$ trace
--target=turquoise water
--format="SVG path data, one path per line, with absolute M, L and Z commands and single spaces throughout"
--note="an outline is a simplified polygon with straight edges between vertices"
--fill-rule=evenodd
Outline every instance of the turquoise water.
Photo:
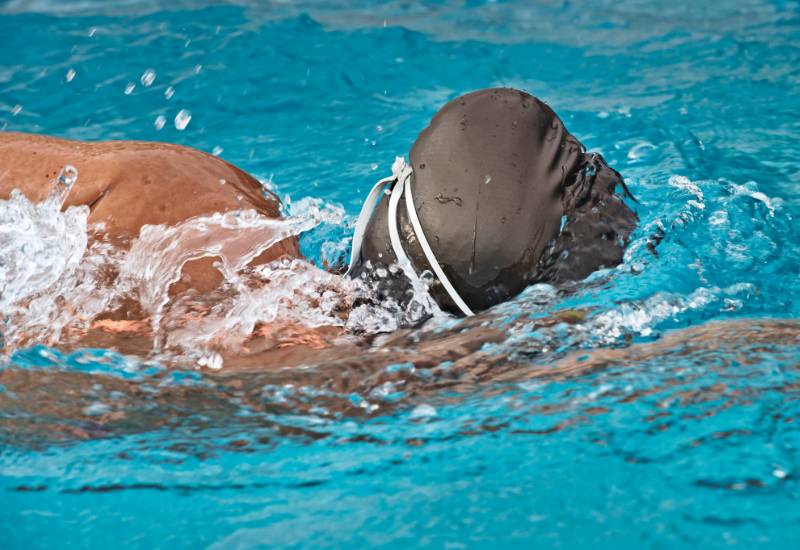
M 363 357 L 324 359 L 297 372 L 249 373 L 234 381 L 195 371 L 175 371 L 99 349 L 63 353 L 40 346 L 15 352 L 0 365 L 0 547 L 79 547 L 407 547 L 746 547 L 795 548 L 800 542 L 800 326 L 800 233 L 794 220 L 800 213 L 800 159 L 800 9 L 796 2 L 541 2 L 340 4 L 176 1 L 168 11 L 147 0 L 62 2 L 0 0 L 0 128 L 80 139 L 147 139 L 186 144 L 216 154 L 267 181 L 287 203 L 314 196 L 355 216 L 368 189 L 410 145 L 440 105 L 461 93 L 488 86 L 520 87 L 548 101 L 575 135 L 622 173 L 636 198 L 641 224 L 622 267 L 598 274 L 568 293 L 538 286 L 473 322 L 417 329 L 388 344 L 397 358 L 383 360 L 378 344 L 364 347 Z M 324 244 L 339 246 L 349 234 L 344 224 L 328 224 L 302 236 L 305 255 L 319 263 Z M 479 345 L 449 346 L 444 360 L 422 344 L 461 335 Z M 507 337 L 485 344 L 473 333 L 483 325 L 503 328 Z M 584 310 L 584 321 L 548 323 L 554 312 Z M 184 129 L 174 121 L 181 109 L 192 113 Z

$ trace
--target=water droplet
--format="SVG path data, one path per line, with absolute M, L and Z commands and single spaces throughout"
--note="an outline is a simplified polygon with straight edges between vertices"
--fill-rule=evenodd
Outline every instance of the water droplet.
M 83 413 L 88 416 L 98 416 L 103 415 L 108 413 L 112 410 L 110 406 L 106 404 L 98 402 L 95 402 L 88 406 L 83 409 Z
M 96 27 L 91 27 L 88 33 L 88 37 L 93 37 L 96 33 L 97 30 Z
M 68 196 L 71 189 L 77 180 L 78 176 L 78 171 L 73 165 L 65 165 L 62 169 L 54 184 L 50 194 L 52 200 L 54 197 L 58 204 L 63 206 Z
M 485 184 L 487 185 L 491 183 L 492 179 L 491 175 L 487 175 L 489 174 L 485 175 L 484 184 Z
M 152 85 L 156 77 L 156 72 L 152 69 L 148 68 L 140 77 L 140 81 L 143 86 L 148 87 Z
M 124 92 L 125 95 L 131 95 L 131 94 L 135 88 L 136 87 L 134 83 L 130 82 L 126 85 Z
M 70 165 L 65 165 L 58 177 L 58 183 L 69 188 L 73 186 L 77 180 L 78 176 L 78 170 L 74 166 Z
M 198 361 L 198 366 L 202 367 L 206 367 L 213 370 L 218 370 L 222 369 L 223 363 L 222 357 L 217 353 L 213 352 L 208 355 L 201 357 Z
M 219 180 L 219 184 L 221 185 L 225 185 L 226 184 L 226 180 L 224 178 L 220 178 Z
M 22 110 L 23 109 L 21 105 L 20 104 L 16 104 L 11 110 L 12 117 L 13 116 L 15 116 L 19 114 Z
M 370 166 L 371 170 L 376 171 L 378 167 L 378 164 L 374 163 L 373 162 Z
M 419 277 L 420 281 L 424 284 L 426 288 L 430 288 L 434 281 L 434 274 L 429 270 L 424 270 Z
M 191 113 L 187 110 L 181 109 L 175 117 L 174 122 L 175 128 L 180 131 L 183 131 L 188 125 L 192 117 Z
M 203 66 L 200 64 L 194 66 L 194 73 L 197 74 L 199 74 L 202 70 Z
M 384 128 L 382 125 L 377 125 L 376 127 L 376 131 L 379 132 L 383 132 Z
M 222 154 L 224 150 L 223 148 L 219 146 L 215 146 L 212 151 L 212 153 L 214 156 L 218 156 Z
M 66 72 L 65 78 L 66 82 L 71 82 L 74 78 L 76 74 L 75 70 L 71 68 Z
M 422 419 L 434 417 L 438 414 L 436 408 L 428 404 L 420 404 L 415 407 L 412 411 L 410 415 L 412 419 Z
M 174 88 L 170 86 L 165 90 L 164 95 L 167 100 L 168 100 L 172 98 L 175 92 Z
M 166 123 L 166 118 L 162 115 L 158 115 L 154 122 L 154 128 L 157 130 L 162 130 Z

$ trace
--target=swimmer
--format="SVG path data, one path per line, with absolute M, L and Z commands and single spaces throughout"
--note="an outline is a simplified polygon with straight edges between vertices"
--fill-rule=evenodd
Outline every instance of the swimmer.
M 619 173 L 609 167 L 600 155 L 588 152 L 547 105 L 523 91 L 498 88 L 477 91 L 455 99 L 442 108 L 412 146 L 408 165 L 396 161 L 392 176 L 378 183 L 366 200 L 356 225 L 347 276 L 373 279 L 381 267 L 396 274 L 377 284 L 379 296 L 394 296 L 401 304 L 419 277 L 430 278 L 430 295 L 444 310 L 467 317 L 509 299 L 534 282 L 562 283 L 581 280 L 597 269 L 617 266 L 638 218 L 622 199 L 629 194 Z M 195 217 L 234 210 L 254 210 L 266 218 L 279 218 L 280 201 L 254 178 L 221 159 L 189 148 L 161 143 L 123 142 L 86 143 L 17 133 L 0 133 L 0 199 L 7 199 L 16 187 L 31 201 L 42 201 L 50 192 L 54 180 L 68 164 L 76 168 L 79 175 L 63 206 L 84 205 L 90 207 L 89 223 L 103 223 L 106 238 L 127 247 L 145 225 L 175 225 Z M 181 281 L 171 288 L 171 297 L 190 289 L 207 292 L 223 283 L 211 257 L 185 264 Z M 288 238 L 267 249 L 251 263 L 256 266 L 280 258 L 300 258 L 297 238 Z
M 396 164 L 394 176 L 378 184 L 364 205 L 354 236 L 354 251 L 348 271 L 352 274 L 400 263 L 406 280 L 426 271 L 434 274 L 430 292 L 445 310 L 468 316 L 509 299 L 534 282 L 560 283 L 581 280 L 596 270 L 618 265 L 638 218 L 615 191 L 619 186 L 624 195 L 631 197 L 620 174 L 609 167 L 598 153 L 586 153 L 582 144 L 566 130 L 561 120 L 547 105 L 527 93 L 511 89 L 486 89 L 459 97 L 442 108 L 412 146 L 409 165 Z M 389 285 L 388 292 L 401 295 L 406 291 L 402 284 Z

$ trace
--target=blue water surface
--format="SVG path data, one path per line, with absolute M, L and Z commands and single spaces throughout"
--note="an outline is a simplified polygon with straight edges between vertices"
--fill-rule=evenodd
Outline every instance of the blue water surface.
M 462 93 L 489 86 L 521 87 L 548 102 L 575 135 L 622 173 L 635 197 L 641 222 L 622 267 L 597 274 L 574 292 L 542 305 L 541 288 L 534 288 L 494 312 L 510 326 L 508 340 L 482 348 L 485 372 L 446 386 L 443 382 L 459 365 L 394 365 L 388 374 L 407 372 L 416 389 L 378 392 L 373 382 L 308 386 L 255 377 L 235 392 L 196 372 L 170 371 L 101 349 L 63 353 L 40 346 L 19 352 L 0 367 L 45 383 L 30 394 L 0 386 L 0 547 L 410 547 L 797 548 L 800 543 L 800 328 L 800 232 L 794 220 L 800 215 L 800 6 L 792 1 L 687 2 L 680 0 L 521 1 L 339 2 L 12 0 L 0 2 L 0 130 L 33 132 L 77 139 L 131 139 L 176 142 L 214 153 L 273 185 L 286 204 L 311 195 L 356 215 L 366 192 L 410 146 L 440 105 Z M 320 263 L 323 242 L 346 243 L 346 226 L 321 227 L 302 238 L 304 253 Z M 586 330 L 568 322 L 546 327 L 527 321 L 573 309 L 587 311 Z M 317 408 L 332 392 L 353 403 L 349 414 L 327 414 Z M 127 413 L 111 428 L 97 420 L 115 406 Z M 183 109 L 192 117 L 182 130 L 174 120 Z M 509 359 L 502 377 L 492 359 L 498 355 Z M 33 416 L 22 399 L 43 405 Z

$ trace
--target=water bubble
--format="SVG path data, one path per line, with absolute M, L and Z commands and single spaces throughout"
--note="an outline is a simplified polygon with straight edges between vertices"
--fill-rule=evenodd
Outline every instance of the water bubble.
M 168 100 L 172 98 L 175 92 L 174 87 L 170 86 L 165 90 L 164 95 L 167 100 Z
M 71 82 L 74 78 L 76 74 L 75 70 L 71 68 L 66 72 L 65 78 L 66 82 Z
M 419 404 L 412 410 L 410 415 L 412 419 L 424 419 L 434 417 L 438 414 L 436 408 L 428 404 Z
M 105 403 L 96 402 L 88 406 L 83 409 L 83 413 L 88 416 L 98 416 L 106 414 L 111 412 L 111 407 Z
M 20 104 L 16 104 L 11 110 L 11 115 L 14 116 L 18 115 L 22 110 L 22 106 Z
M 215 146 L 212 151 L 212 153 L 214 156 L 218 156 L 222 154 L 224 150 L 223 148 L 219 146 Z
M 431 271 L 426 269 L 419 276 L 420 281 L 428 288 L 433 284 L 434 279 L 434 275 Z
M 126 86 L 124 92 L 125 95 L 131 95 L 131 94 L 135 88 L 135 84 L 131 82 L 129 82 Z
M 175 128 L 180 131 L 183 131 L 188 125 L 192 117 L 191 113 L 187 110 L 181 109 L 175 117 L 174 122 Z
M 55 201 L 59 206 L 63 206 L 70 191 L 78 179 L 78 171 L 73 165 L 65 165 L 62 169 L 53 185 L 50 195 L 49 201 Z
M 378 166 L 378 164 L 374 163 L 373 162 L 370 166 L 371 170 L 373 171 L 377 170 Z
M 163 129 L 166 123 L 166 118 L 162 115 L 158 115 L 160 116 L 157 116 L 154 122 L 154 129 L 159 130 Z
M 140 81 L 143 86 L 148 87 L 152 85 L 156 77 L 156 72 L 152 69 L 148 68 L 140 77 Z
M 58 177 L 58 183 L 65 186 L 69 188 L 74 185 L 77 180 L 78 176 L 78 170 L 74 166 L 70 165 L 65 165 Z
M 383 132 L 384 128 L 382 125 L 377 125 L 376 127 L 376 131 L 379 132 Z
M 194 66 L 194 73 L 197 74 L 199 74 L 202 70 L 203 66 L 200 64 Z
M 88 33 L 88 37 L 93 37 L 96 33 L 97 30 L 96 27 L 91 27 Z
M 213 352 L 208 355 L 201 357 L 198 361 L 198 366 L 202 367 L 206 367 L 213 370 L 218 370 L 222 369 L 223 364 L 223 360 L 220 354 Z

